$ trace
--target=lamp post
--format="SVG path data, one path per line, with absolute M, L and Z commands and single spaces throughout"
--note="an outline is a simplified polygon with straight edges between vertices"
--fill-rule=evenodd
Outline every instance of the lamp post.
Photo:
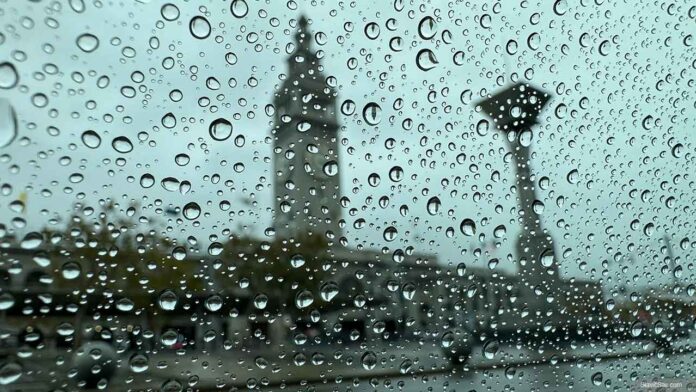
M 558 286 L 559 277 L 557 261 L 554 250 L 552 236 L 543 229 L 539 216 L 534 207 L 536 201 L 535 186 L 530 169 L 530 157 L 531 127 L 537 123 L 537 117 L 550 98 L 549 94 L 526 83 L 516 83 L 477 103 L 477 108 L 480 108 L 502 134 L 514 159 L 518 209 L 518 220 L 521 224 L 523 230 L 517 239 L 516 248 L 518 263 L 518 274 L 523 284 L 532 290 L 550 293 Z

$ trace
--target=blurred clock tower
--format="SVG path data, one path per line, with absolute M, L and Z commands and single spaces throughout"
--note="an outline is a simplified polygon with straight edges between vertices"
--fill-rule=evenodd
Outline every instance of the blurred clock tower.
M 274 196 L 274 226 L 277 238 L 287 238 L 309 234 L 318 234 L 330 240 L 342 236 L 339 226 L 340 208 L 339 201 L 341 196 L 340 185 L 338 146 L 338 121 L 336 107 L 336 91 L 327 84 L 320 60 L 322 52 L 313 52 L 311 43 L 312 38 L 306 17 L 302 16 L 297 25 L 293 51 L 288 60 L 288 72 L 280 88 L 276 91 L 274 99 L 275 113 L 275 122 L 272 134 L 274 139 L 273 162 Z

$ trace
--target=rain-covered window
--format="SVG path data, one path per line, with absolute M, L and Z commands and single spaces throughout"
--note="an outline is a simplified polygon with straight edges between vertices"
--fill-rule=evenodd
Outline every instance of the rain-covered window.
M 427 391 L 685 391 L 696 386 L 696 265 L 696 177 L 696 6 L 687 1 L 531 0 L 495 1 L 165 0 L 0 0 L 0 391 L 228 391 L 232 390 Z

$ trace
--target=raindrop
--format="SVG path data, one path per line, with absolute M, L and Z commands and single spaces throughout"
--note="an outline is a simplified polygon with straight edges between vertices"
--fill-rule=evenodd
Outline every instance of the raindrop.
M 155 180 L 154 176 L 148 173 L 146 173 L 141 176 L 140 180 L 140 184 L 143 188 L 147 188 L 146 189 L 151 187 L 155 184 Z
M 133 146 L 131 142 L 127 137 L 123 136 L 119 136 L 119 137 L 114 138 L 112 142 L 112 148 L 116 151 L 123 154 L 131 152 L 133 150 Z
M 179 187 L 180 182 L 175 178 L 171 177 L 167 177 L 163 179 L 162 178 L 161 185 L 165 190 L 172 192 L 176 191 L 180 188 Z
M 602 385 L 603 380 L 603 376 L 602 372 L 597 372 L 593 374 L 591 378 L 592 382 L 595 386 L 599 386 Z
M 380 123 L 381 119 L 381 112 L 382 112 L 381 108 L 377 103 L 371 102 L 366 105 L 363 110 L 363 117 L 366 122 L 370 125 L 376 125 Z
M 418 28 L 418 32 L 421 38 L 425 40 L 429 40 L 434 37 L 437 33 L 437 26 L 436 22 L 434 18 L 430 16 L 425 16 L 427 17 L 422 18 L 419 24 Z
M 326 302 L 330 302 L 339 292 L 339 288 L 336 282 L 330 281 L 323 284 L 320 289 L 320 295 L 322 299 Z
M 380 29 L 378 24 L 374 22 L 371 22 L 366 25 L 364 30 L 365 34 L 368 38 L 372 40 L 376 39 L 379 35 L 380 33 Z
M 89 33 L 86 33 L 79 36 L 76 41 L 77 46 L 85 53 L 89 53 L 94 51 L 98 48 L 99 44 L 99 39 L 95 36 Z
M 541 265 L 548 268 L 552 266 L 553 264 L 554 258 L 554 254 L 552 249 L 545 249 L 540 256 L 540 261 Z
M 516 40 L 512 39 L 508 41 L 506 45 L 506 50 L 509 55 L 513 55 L 517 53 L 518 48 L 518 44 Z
M 568 10 L 568 6 L 566 0 L 556 0 L 553 7 L 553 10 L 556 15 L 560 16 L 564 15 L 567 11 Z
M 430 215 L 436 215 L 439 211 L 441 206 L 441 202 L 439 198 L 437 197 L 432 197 L 428 200 L 427 205 L 427 210 Z
M 120 311 L 125 312 L 129 312 L 133 310 L 134 306 L 134 305 L 133 301 L 127 298 L 120 298 L 116 303 L 116 308 Z
M 683 144 L 679 143 L 678 143 L 674 145 L 671 151 L 672 155 L 676 158 L 680 158 L 682 156 L 684 148 Z M 1 130 L 0 132 L 1 134 Z M 0 144 L 1 146 L 1 142 Z
M 308 307 L 314 302 L 314 298 L 312 294 L 309 290 L 303 289 L 296 296 L 295 300 L 295 304 L 298 309 L 303 309 Z
M 464 235 L 469 236 L 474 236 L 476 233 L 476 226 L 474 221 L 468 218 L 463 220 L 460 224 L 460 230 Z
M 531 50 L 538 50 L 540 46 L 541 38 L 539 34 L 540 33 L 534 32 L 528 36 L 527 42 L 528 46 Z
M 389 177 L 391 181 L 395 182 L 399 182 L 403 179 L 404 175 L 404 172 L 401 166 L 395 166 L 390 169 L 389 173 Z
M 0 148 L 7 146 L 17 137 L 17 118 L 14 109 L 7 99 L 0 98 Z
M 248 13 L 249 9 L 247 4 L 245 0 L 233 0 L 230 5 L 230 10 L 233 16 L 237 18 L 241 18 L 245 17 Z
M 576 184 L 579 180 L 579 173 L 577 169 L 572 169 L 567 175 L 567 181 L 571 184 Z
M 337 162 L 337 161 L 332 160 L 327 162 L 323 165 L 323 171 L 326 176 L 331 177 L 335 176 L 338 172 L 339 166 Z
M 209 127 L 209 133 L 212 138 L 217 141 L 223 141 L 227 139 L 231 136 L 233 128 L 231 123 L 227 120 L 223 118 L 218 118 L 211 123 Z
M 506 228 L 504 225 L 500 225 L 495 228 L 493 233 L 495 238 L 503 238 L 506 234 Z
M 178 301 L 178 297 L 174 291 L 167 289 L 161 293 L 158 299 L 159 304 L 160 308 L 166 311 L 170 311 L 174 310 Z
M 405 283 L 402 287 L 402 295 L 404 299 L 409 300 L 409 301 L 413 299 L 416 293 L 416 288 L 415 284 L 408 282 L 410 283 Z
M 259 293 L 254 297 L 254 301 L 253 301 L 255 308 L 262 310 L 263 308 L 264 310 L 268 303 L 268 298 L 265 294 L 261 293 Z
M 175 116 L 170 112 L 163 116 L 161 120 L 162 125 L 166 128 L 170 129 L 175 127 L 177 122 Z
M 14 65 L 8 62 L 0 63 L 0 88 L 5 89 L 10 89 L 16 86 L 19 80 L 19 76 Z
M 206 299 L 205 304 L 206 309 L 207 309 L 212 312 L 216 312 L 220 310 L 221 309 L 223 305 L 223 301 L 220 295 L 215 294 L 210 296 L 210 297 Z
M 0 295 L 0 311 L 3 311 L 9 309 L 15 304 L 15 300 L 13 296 L 9 293 L 3 293 L 1 294 Z
M 131 370 L 135 373 L 140 373 L 144 372 L 148 369 L 149 365 L 148 357 L 141 353 L 136 353 L 131 356 L 129 361 L 129 365 Z
M 398 232 L 396 228 L 392 226 L 389 226 L 384 230 L 383 235 L 384 239 L 389 242 L 393 241 L 397 238 Z
M 480 25 L 485 29 L 490 29 L 492 25 L 492 19 L 490 15 L 488 14 L 482 14 L 480 18 Z
M 493 359 L 497 353 L 499 349 L 499 343 L 496 339 L 491 339 L 484 343 L 483 348 L 483 354 L 486 359 Z
M 191 19 L 189 25 L 189 29 L 191 33 L 195 38 L 200 39 L 206 39 L 211 33 L 211 28 L 210 24 L 207 19 L 201 16 L 196 16 Z
M 374 369 L 377 363 L 377 358 L 376 354 L 372 351 L 366 351 L 361 358 L 361 363 L 364 369 L 366 370 L 370 370 Z
M 11 361 L 3 364 L 0 368 L 0 385 L 7 385 L 12 383 L 16 381 L 20 378 L 23 373 L 23 368 L 16 362 Z
M 183 211 L 183 215 L 186 219 L 190 220 L 194 220 L 198 218 L 200 216 L 201 210 L 200 206 L 197 203 L 193 202 L 189 202 L 184 206 Z
M 438 61 L 434 53 L 429 49 L 421 49 L 418 53 L 416 57 L 416 63 L 419 69 L 424 71 L 428 71 L 434 68 L 438 63 Z
M 353 101 L 349 99 L 345 101 L 344 101 L 341 106 L 341 111 L 343 115 L 349 116 L 354 114 L 356 109 L 356 105 L 354 101 Z
M 305 263 L 306 262 L 304 256 L 300 254 L 296 254 L 290 258 L 290 263 L 293 268 L 298 268 L 302 267 Z
M 70 280 L 76 279 L 81 273 L 81 269 L 80 265 L 75 262 L 71 261 L 64 263 L 61 269 L 62 275 L 65 279 Z
M 162 6 L 160 11 L 163 18 L 168 21 L 174 21 L 178 19 L 180 15 L 180 12 L 177 6 L 173 4 L 169 3 L 167 3 Z
M 38 232 L 31 232 L 27 234 L 22 240 L 20 244 L 22 249 L 35 249 L 39 247 L 43 242 L 43 235 Z
M 172 256 L 175 260 L 180 261 L 184 260 L 185 259 L 187 255 L 186 250 L 185 248 L 181 246 L 176 246 L 172 251 Z

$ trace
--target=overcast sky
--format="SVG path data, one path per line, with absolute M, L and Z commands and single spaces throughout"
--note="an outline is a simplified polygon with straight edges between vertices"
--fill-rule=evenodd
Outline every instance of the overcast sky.
M 238 19 L 230 13 L 230 2 L 177 2 L 179 17 L 170 21 L 177 12 L 162 12 L 163 1 L 84 2 L 84 10 L 74 1 L 11 2 L 0 5 L 0 61 L 13 63 L 20 79 L 17 86 L 0 92 L 18 116 L 17 138 L 0 152 L 0 182 L 12 185 L 11 194 L 0 198 L 1 222 L 21 235 L 46 225 L 49 217 L 65 217 L 81 191 L 92 207 L 99 198 L 111 197 L 126 206 L 133 199 L 142 205 L 141 215 L 154 215 L 153 201 L 161 199 L 165 208 L 197 201 L 204 209 L 198 224 L 170 222 L 178 239 L 194 234 L 203 244 L 226 228 L 259 236 L 272 224 L 271 139 L 272 118 L 265 109 L 281 82 L 299 14 L 306 14 L 319 41 L 326 76 L 335 76 L 340 103 L 350 98 L 358 105 L 354 115 L 341 117 L 341 190 L 360 214 L 347 218 L 350 245 L 393 249 L 414 246 L 417 251 L 437 253 L 440 263 L 485 266 L 489 258 L 500 258 L 500 270 L 515 271 L 510 255 L 518 229 L 514 214 L 513 173 L 504 142 L 493 129 L 476 128 L 482 117 L 471 103 L 509 83 L 513 73 L 554 95 L 534 132 L 532 167 L 539 177 L 548 177 L 548 187 L 536 190 L 544 206 L 542 220 L 555 239 L 563 275 L 597 280 L 611 278 L 611 284 L 643 285 L 666 281 L 660 238 L 670 236 L 688 282 L 693 282 L 690 239 L 694 241 L 693 189 L 696 57 L 693 35 L 695 10 L 684 3 L 671 7 L 644 1 L 642 16 L 632 15 L 633 2 L 576 1 L 554 5 L 552 1 L 504 2 L 483 5 L 478 2 L 361 2 L 284 2 L 249 3 L 247 16 Z M 469 250 L 493 238 L 493 229 L 501 224 L 508 228 L 500 248 L 477 260 Z M 214 141 L 208 134 L 209 123 L 222 116 L 233 123 L 233 135 L 225 141 Z M 164 190 L 159 182 L 167 177 L 190 181 L 193 189 L 185 195 Z M 193 17 L 204 16 L 212 27 L 209 37 L 197 40 L 188 29 Z M 361 117 L 362 108 L 373 101 L 383 108 L 379 125 L 368 125 Z M 423 49 L 430 49 L 438 62 L 429 71 L 417 67 L 417 54 Z M 121 155 L 112 148 L 112 139 L 124 135 L 134 143 L 133 151 Z M 81 141 L 82 132 L 92 129 L 102 137 L 101 146 L 91 150 Z M 89 53 L 78 48 L 78 37 L 86 33 L 94 35 L 100 44 Z M 458 226 L 465 217 L 477 222 L 477 237 L 464 237 Z M 25 191 L 28 205 L 23 213 L 14 212 L 8 205 Z M 388 171 L 396 165 L 403 167 L 406 178 L 397 184 L 389 180 Z M 428 214 L 425 202 L 437 195 L 443 204 L 436 216 Z M 398 240 L 386 243 L 381 234 L 387 225 L 398 228 Z M 142 174 L 153 174 L 157 183 L 146 190 L 138 184 Z M 419 23 L 426 16 L 433 17 L 437 25 L 419 33 Z M 174 157 L 183 152 L 191 157 L 187 166 L 176 165 Z M 371 40 L 364 28 L 374 21 L 380 33 Z M 379 187 L 368 186 L 367 179 L 372 172 L 382 177 Z M 172 112 L 177 125 L 166 129 L 162 119 Z M 391 204 L 383 210 L 376 200 L 389 195 Z M 15 217 L 26 218 L 27 227 L 12 227 Z M 358 217 L 369 223 L 360 230 L 351 228 Z M 176 103 L 170 97 L 173 90 L 180 90 L 183 98 Z M 206 81 L 213 76 L 220 85 L 212 91 Z M 69 181 L 74 172 L 85 177 L 79 184 Z M 384 148 L 389 137 L 398 141 L 394 149 Z M 406 218 L 398 214 L 401 204 L 410 207 Z M 223 199 L 232 202 L 229 211 L 219 209 Z M 456 230 L 453 239 L 444 234 L 449 226 Z M 99 80 L 109 77 L 108 87 L 99 88 Z M 60 166 L 60 157 L 70 157 L 70 164 Z M 397 99 L 404 100 L 400 111 L 393 108 Z M 59 135 L 51 137 L 48 127 L 58 128 Z M 12 127 L 1 123 L 0 133 Z

